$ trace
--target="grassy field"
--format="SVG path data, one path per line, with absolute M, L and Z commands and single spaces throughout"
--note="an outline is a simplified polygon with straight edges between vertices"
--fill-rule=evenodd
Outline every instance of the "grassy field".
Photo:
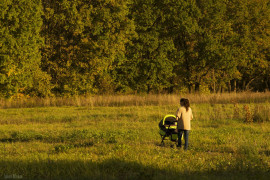
M 175 113 L 178 105 L 158 105 L 107 107 L 77 106 L 17 108 L 0 109 L 0 178 L 8 178 L 13 177 L 29 179 L 270 179 L 270 128 L 269 115 L 270 109 L 268 101 L 254 104 L 240 104 L 234 103 L 218 104 L 200 103 L 192 104 L 194 118 L 190 135 L 190 150 L 186 151 L 170 146 L 174 144 L 169 141 L 165 141 L 165 147 L 160 146 L 161 139 L 158 133 L 158 122 L 167 114 Z M 244 123 L 250 119 L 263 122 L 256 122 Z M 256 115 L 260 114 L 259 119 Z

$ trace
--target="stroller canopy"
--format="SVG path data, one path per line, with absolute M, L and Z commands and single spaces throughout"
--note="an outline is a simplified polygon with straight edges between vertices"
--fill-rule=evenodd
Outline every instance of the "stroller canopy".
M 176 117 L 175 115 L 166 115 L 163 119 L 162 125 L 171 125 L 175 123 L 173 122 L 177 122 Z
M 167 115 L 161 120 L 159 124 L 159 128 L 164 130 L 165 129 L 176 129 L 177 122 L 176 117 L 175 115 L 169 115 L 171 114 Z

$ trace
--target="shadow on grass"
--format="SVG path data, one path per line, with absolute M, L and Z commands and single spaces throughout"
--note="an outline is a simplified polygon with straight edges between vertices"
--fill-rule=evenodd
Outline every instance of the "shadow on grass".
M 256 170 L 250 171 L 249 170 L 241 171 L 235 169 L 225 170 L 215 170 L 204 172 L 186 172 L 180 172 L 170 168 L 166 169 L 162 169 L 157 167 L 143 165 L 136 162 L 129 162 L 117 159 L 109 159 L 99 163 L 88 160 L 87 161 L 75 160 L 59 160 L 55 161 L 49 160 L 31 161 L 27 162 L 23 161 L 10 161 L 1 159 L 0 164 L 0 178 L 19 176 L 23 179 L 110 179 L 155 179 L 159 180 L 168 179 L 239 179 L 268 179 L 270 175 L 270 172 L 254 171 Z

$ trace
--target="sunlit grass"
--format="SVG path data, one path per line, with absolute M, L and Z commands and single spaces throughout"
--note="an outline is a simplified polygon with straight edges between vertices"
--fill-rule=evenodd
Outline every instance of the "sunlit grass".
M 38 108 L 0 109 L 0 173 L 1 177 L 12 174 L 21 175 L 25 178 L 39 179 L 52 178 L 75 179 L 79 178 L 104 179 L 147 179 L 212 178 L 226 179 L 230 178 L 237 179 L 246 178 L 265 179 L 269 178 L 270 162 L 270 122 L 266 121 L 262 123 L 244 123 L 245 112 L 242 104 L 237 104 L 239 113 L 235 113 L 236 109 L 234 104 L 192 104 L 195 119 L 192 122 L 192 130 L 190 134 L 190 148 L 187 152 L 172 146 L 173 142 L 165 141 L 165 147 L 160 146 L 160 137 L 158 133 L 158 123 L 164 116 L 175 112 L 177 105 L 165 106 L 138 106 L 116 107 L 44 107 Z M 247 104 L 253 112 L 258 105 L 269 110 L 268 103 L 261 104 Z

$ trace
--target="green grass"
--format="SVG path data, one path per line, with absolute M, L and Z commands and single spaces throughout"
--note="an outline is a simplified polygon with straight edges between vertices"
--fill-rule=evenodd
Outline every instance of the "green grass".
M 10 175 L 20 175 L 26 179 L 268 179 L 270 175 L 270 122 L 266 121 L 262 123 L 244 123 L 245 113 L 243 109 L 243 104 L 237 105 L 237 109 L 233 104 L 193 104 L 194 118 L 190 135 L 190 148 L 187 152 L 172 146 L 173 142 L 165 141 L 165 147 L 160 146 L 160 137 L 158 133 L 158 122 L 167 114 L 176 112 L 177 106 L 140 106 L 118 107 L 52 107 L 5 109 L 0 109 L 0 178 L 4 178 Z M 255 104 L 249 104 L 251 110 L 256 109 Z M 266 108 L 270 105 L 265 103 L 258 106 Z

